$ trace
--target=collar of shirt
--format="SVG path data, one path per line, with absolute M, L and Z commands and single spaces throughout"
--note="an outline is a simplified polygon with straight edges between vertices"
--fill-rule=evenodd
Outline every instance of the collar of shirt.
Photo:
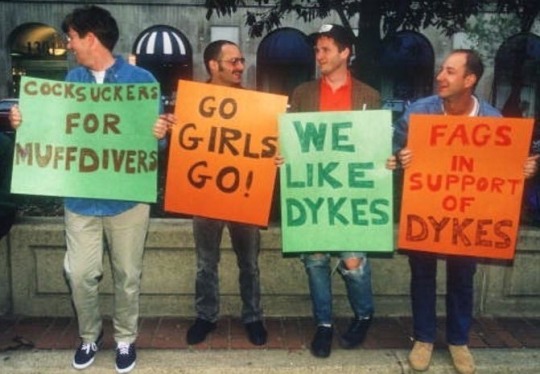
M 325 78 L 321 78 L 320 89 L 319 107 L 320 111 L 345 111 L 352 110 L 352 79 L 350 73 L 348 73 L 345 84 L 333 91 L 331 86 L 327 82 Z
M 473 107 L 470 112 L 467 116 L 471 117 L 478 116 L 479 114 L 480 108 L 479 101 L 474 95 L 472 96 L 473 102 Z M 444 115 L 447 115 L 447 113 L 444 107 L 444 102 L 441 101 L 441 109 Z

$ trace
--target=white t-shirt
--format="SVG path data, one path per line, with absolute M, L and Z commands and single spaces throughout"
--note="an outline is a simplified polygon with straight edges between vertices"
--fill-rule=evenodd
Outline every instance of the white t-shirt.
M 105 74 L 106 72 L 105 70 L 101 71 L 95 71 L 91 70 L 91 72 L 95 79 L 97 83 L 101 84 L 104 83 Z

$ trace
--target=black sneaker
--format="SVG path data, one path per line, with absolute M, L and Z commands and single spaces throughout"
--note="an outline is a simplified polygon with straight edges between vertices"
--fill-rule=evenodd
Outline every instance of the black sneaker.
M 318 326 L 315 334 L 311 343 L 311 353 L 316 357 L 321 358 L 325 358 L 329 356 L 331 351 L 332 340 L 333 332 L 333 328 L 325 326 Z
M 103 335 L 103 331 L 101 331 L 96 341 L 91 343 L 81 343 L 77 350 L 76 350 L 72 364 L 75 369 L 81 370 L 86 368 L 90 366 L 94 362 L 95 356 L 102 344 Z
M 136 363 L 136 350 L 134 344 L 126 343 L 118 343 L 116 349 L 116 371 L 119 373 L 127 373 L 131 371 L 135 367 Z
M 216 329 L 217 324 L 203 319 L 197 318 L 192 326 L 188 330 L 186 336 L 187 343 L 190 345 L 198 344 L 204 341 L 210 332 Z
M 340 337 L 340 346 L 345 349 L 350 349 L 356 347 L 362 343 L 365 339 L 368 330 L 371 324 L 372 318 L 371 317 L 367 318 L 359 319 L 356 318 L 352 320 L 349 326 L 347 331 Z
M 255 345 L 262 345 L 266 344 L 267 340 L 267 331 L 263 325 L 262 321 L 253 321 L 255 322 L 246 323 L 245 328 L 250 342 Z

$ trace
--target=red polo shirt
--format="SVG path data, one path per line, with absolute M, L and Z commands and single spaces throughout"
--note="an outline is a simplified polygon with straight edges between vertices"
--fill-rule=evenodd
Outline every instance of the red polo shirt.
M 352 110 L 352 82 L 350 74 L 348 72 L 346 83 L 334 92 L 324 77 L 320 81 L 320 102 L 319 106 L 320 111 L 347 111 Z

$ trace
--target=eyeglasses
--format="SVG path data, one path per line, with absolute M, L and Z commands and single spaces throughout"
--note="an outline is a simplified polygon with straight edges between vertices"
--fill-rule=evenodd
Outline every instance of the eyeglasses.
M 240 58 L 233 58 L 229 60 L 217 60 L 221 62 L 225 62 L 229 63 L 233 65 L 237 65 L 239 63 L 243 64 L 244 66 L 246 59 L 242 57 Z

